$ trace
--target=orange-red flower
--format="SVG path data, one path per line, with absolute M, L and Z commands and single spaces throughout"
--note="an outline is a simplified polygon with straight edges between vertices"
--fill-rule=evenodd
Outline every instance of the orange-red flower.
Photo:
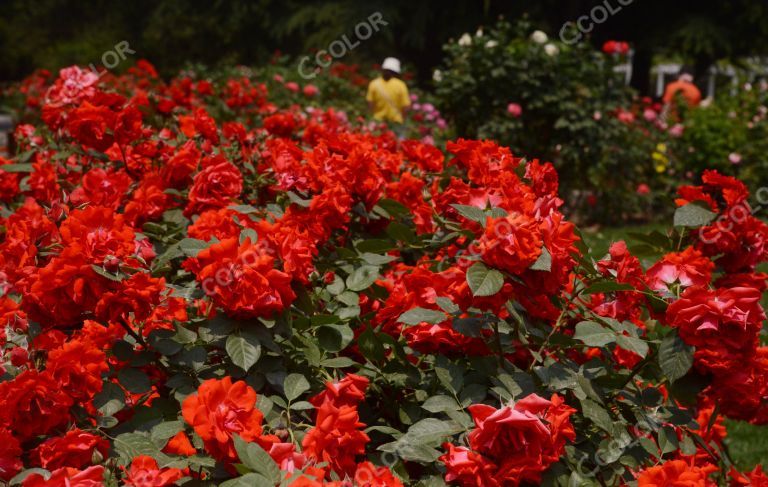
M 149 456 L 141 455 L 134 458 L 124 480 L 125 486 L 136 487 L 162 487 L 175 484 L 183 475 L 180 469 L 172 468 L 160 468 L 156 460 Z
M 717 484 L 709 478 L 710 474 L 718 470 L 716 467 L 708 464 L 704 466 L 695 466 L 689 465 L 685 460 L 672 460 L 656 466 L 648 468 L 640 473 L 637 479 L 638 487 L 715 487 Z
M 512 214 L 505 217 L 488 220 L 483 236 L 477 241 L 484 262 L 491 266 L 513 274 L 518 274 L 523 272 L 535 262 L 541 253 L 542 242 L 539 227 L 535 220 L 518 214 Z
M 202 250 L 195 259 L 187 261 L 186 267 L 194 272 L 204 292 L 213 299 L 214 303 L 221 307 L 230 315 L 236 317 L 269 317 L 284 310 L 296 297 L 290 286 L 291 278 L 285 273 L 274 268 L 274 258 L 264 254 L 262 250 L 247 239 L 241 245 L 236 238 L 229 238 Z
M 184 420 L 191 425 L 204 442 L 205 449 L 216 458 L 224 461 L 231 462 L 237 459 L 232 436 L 238 435 L 246 441 L 256 441 L 262 433 L 263 414 L 255 406 L 257 395 L 255 391 L 243 381 L 232 382 L 230 376 L 222 379 L 210 379 L 202 383 L 195 394 L 188 396 L 182 404 L 182 412 Z
M 102 458 L 106 458 L 110 447 L 109 442 L 105 439 L 76 428 L 67 432 L 64 436 L 50 438 L 33 450 L 30 455 L 35 465 L 50 470 L 66 467 L 82 468 L 90 465 L 93 460 L 94 453 L 98 452 Z

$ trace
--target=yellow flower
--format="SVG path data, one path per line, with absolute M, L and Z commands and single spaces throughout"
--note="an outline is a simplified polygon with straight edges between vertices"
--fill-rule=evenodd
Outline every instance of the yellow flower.
M 666 144 L 662 143 L 658 143 L 660 144 L 657 144 L 656 149 L 657 151 L 662 153 L 666 153 L 667 149 L 667 148 Z
M 659 152 L 654 152 L 652 155 L 652 159 L 658 162 L 663 165 L 666 165 L 669 161 L 669 159 L 663 154 Z
M 664 173 L 666 170 L 666 166 L 662 164 L 657 164 L 655 168 L 658 173 Z

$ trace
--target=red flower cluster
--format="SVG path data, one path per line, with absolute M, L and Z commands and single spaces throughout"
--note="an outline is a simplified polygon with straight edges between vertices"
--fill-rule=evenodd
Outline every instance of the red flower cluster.
M 630 48 L 628 42 L 621 41 L 609 40 L 604 43 L 602 47 L 602 51 L 607 54 L 611 54 L 624 55 L 628 54 Z
M 469 448 L 446 444 L 447 453 L 439 458 L 447 467 L 446 480 L 464 486 L 515 486 L 523 484 L 540 482 L 542 473 L 563 454 L 566 441 L 575 439 L 575 432 L 569 418 L 576 410 L 565 405 L 562 397 L 555 394 L 550 401 L 532 394 L 512 405 L 499 409 L 480 404 L 469 407 L 476 427 L 468 436 Z

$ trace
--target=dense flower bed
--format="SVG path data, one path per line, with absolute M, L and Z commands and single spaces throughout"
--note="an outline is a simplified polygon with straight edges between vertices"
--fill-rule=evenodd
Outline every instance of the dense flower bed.
M 612 245 L 609 255 L 595 260 L 559 209 L 558 175 L 549 163 L 523 161 L 493 142 L 458 139 L 443 151 L 415 139 L 398 143 L 392 134 L 350 123 L 333 110 L 276 109 L 265 86 L 234 78 L 212 82 L 181 77 L 164 84 L 143 61 L 123 76 L 102 78 L 74 67 L 63 70 L 53 84 L 28 82 L 21 90 L 44 123 L 17 127 L 18 156 L 0 162 L 3 235 L 0 248 L 3 372 L 0 382 L 0 479 L 25 486 L 168 485 L 441 485 L 478 486 L 616 484 L 637 480 L 639 485 L 741 485 L 768 481 L 759 469 L 745 474 L 732 469 L 724 443 L 723 415 L 762 424 L 768 421 L 768 349 L 758 342 L 765 316 L 759 302 L 767 282 L 755 266 L 768 258 L 768 226 L 752 216 L 745 185 L 712 171 L 704 173 L 702 186 L 680 187 L 674 228 L 644 239 L 665 256 L 645 269 L 622 241 Z

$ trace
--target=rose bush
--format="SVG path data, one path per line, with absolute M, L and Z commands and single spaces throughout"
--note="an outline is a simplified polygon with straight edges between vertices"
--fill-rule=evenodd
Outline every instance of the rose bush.
M 16 485 L 198 485 L 387 486 L 410 485 L 512 486 L 517 485 L 671 485 L 754 484 L 767 481 L 761 469 L 743 473 L 731 468 L 723 417 L 767 423 L 768 353 L 759 340 L 765 316 L 759 302 L 768 282 L 756 266 L 768 259 L 768 226 L 753 215 L 745 185 L 714 171 L 704 172 L 702 185 L 680 187 L 673 227 L 641 238 L 663 257 L 644 266 L 624 242 L 614 243 L 606 256 L 591 256 L 576 227 L 563 216 L 557 173 L 551 163 L 524 161 L 494 142 L 458 139 L 442 150 L 418 140 L 398 142 L 392 133 L 352 123 L 333 110 L 276 107 L 266 86 L 243 89 L 243 79 L 195 80 L 183 74 L 165 83 L 142 61 L 125 75 L 86 82 L 79 68 L 64 69 L 54 81 L 36 77 L 21 85 L 29 116 L 42 122 L 17 127 L 18 154 L 2 164 L 3 204 L 0 250 L 2 375 L 0 379 L 0 480 Z
M 597 223 L 624 224 L 630 221 L 656 220 L 670 215 L 669 196 L 678 185 L 695 183 L 704 169 L 716 169 L 724 174 L 741 178 L 753 191 L 768 184 L 765 151 L 768 104 L 768 83 L 743 83 L 734 93 L 729 87 L 719 91 L 715 100 L 708 100 L 697 108 L 680 107 L 663 116 L 662 104 L 640 95 L 624 85 L 623 75 L 613 71 L 617 65 L 627 61 L 628 44 L 620 41 L 606 41 L 600 53 L 587 42 L 567 43 L 549 37 L 524 20 L 512 23 L 502 19 L 492 26 L 444 45 L 445 61 L 434 80 L 438 106 L 459 134 L 496 140 L 527 158 L 541 157 L 553 162 L 560 176 L 567 212 Z

